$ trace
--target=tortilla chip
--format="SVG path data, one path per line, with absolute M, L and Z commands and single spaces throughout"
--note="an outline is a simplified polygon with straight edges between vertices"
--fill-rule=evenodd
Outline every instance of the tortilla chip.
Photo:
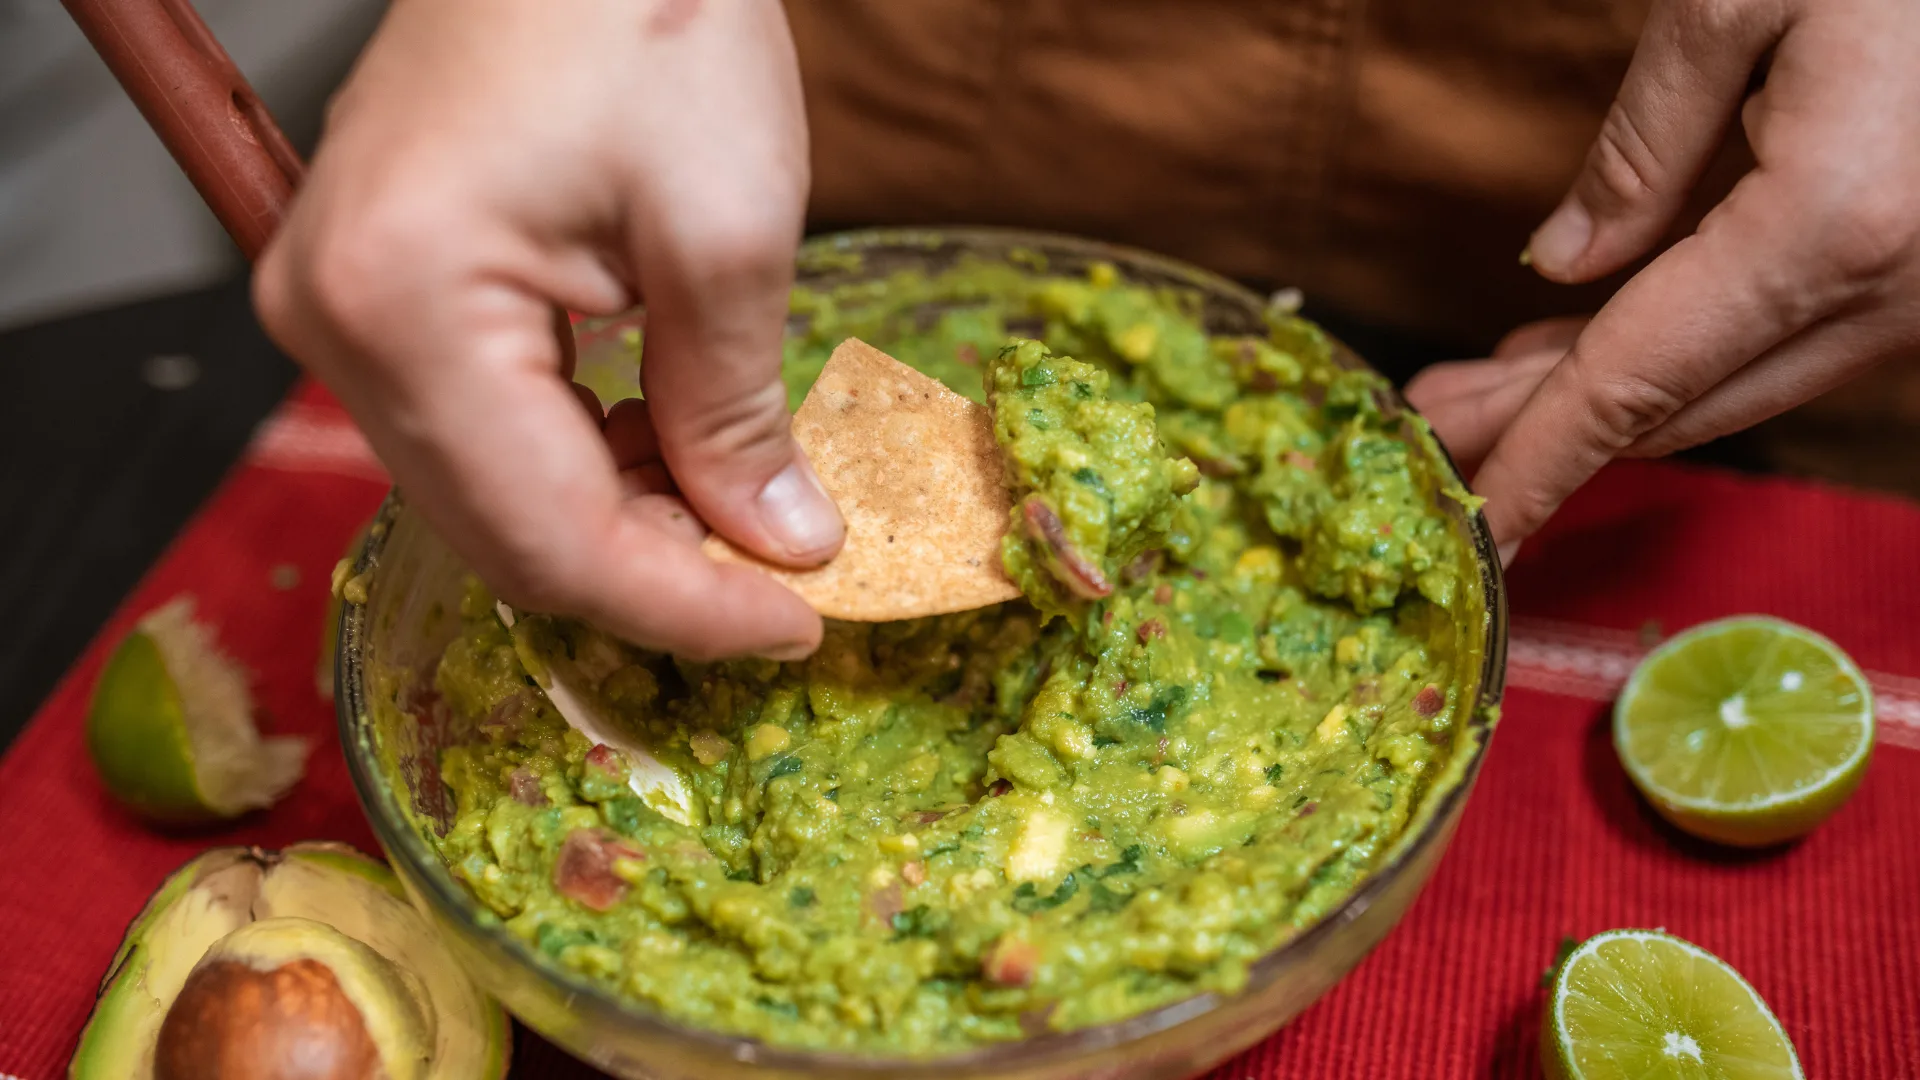
M 855 338 L 846 340 L 834 352 L 793 419 L 793 432 L 846 521 L 846 547 L 828 564 L 805 572 L 775 567 L 711 535 L 702 548 L 711 558 L 757 566 L 793 590 L 825 617 L 857 621 L 891 621 L 974 609 L 1020 596 L 1000 564 L 1000 542 L 1009 525 L 1011 503 L 988 410 Z

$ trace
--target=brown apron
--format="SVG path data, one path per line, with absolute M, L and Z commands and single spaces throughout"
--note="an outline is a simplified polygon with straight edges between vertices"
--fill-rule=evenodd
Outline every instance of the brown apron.
M 1264 287 L 1295 284 L 1307 292 L 1309 312 L 1329 311 L 1475 350 L 1526 319 L 1594 310 L 1619 279 L 1580 289 L 1549 285 L 1517 262 L 1528 236 L 1572 181 L 1626 68 L 1649 0 L 789 0 L 787 7 L 802 60 L 813 142 L 813 220 L 818 227 L 886 223 L 986 223 L 1062 230 L 1156 249 Z M 1736 177 L 1745 148 L 1731 149 L 1684 228 Z

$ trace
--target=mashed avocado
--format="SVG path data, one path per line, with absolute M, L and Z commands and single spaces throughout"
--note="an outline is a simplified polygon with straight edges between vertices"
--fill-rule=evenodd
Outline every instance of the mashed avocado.
M 455 822 L 436 842 L 449 867 L 517 935 L 557 964 L 684 1023 L 791 1045 L 917 1055 L 1111 1021 L 1203 991 L 1234 992 L 1254 961 L 1346 898 L 1434 793 L 1465 711 L 1458 628 L 1479 626 L 1458 537 L 1430 498 L 1432 456 L 1412 448 L 1380 405 L 1377 377 L 1338 369 L 1314 327 L 1286 318 L 1267 337 L 1208 337 L 1190 296 L 1124 283 L 1105 265 L 1078 279 L 965 264 L 945 273 L 796 296 L 786 369 L 796 403 L 837 342 L 855 334 L 991 405 L 1017 503 L 1004 561 L 1031 602 L 899 624 L 828 623 L 824 646 L 808 661 L 699 664 L 634 649 L 578 623 L 551 626 L 605 698 L 686 776 L 703 813 L 697 828 L 660 818 L 626 788 L 624 762 L 568 729 L 539 692 L 477 585 L 436 674 L 441 699 L 486 736 L 442 753 Z
M 985 369 L 987 392 L 1015 503 L 1002 554 L 1006 572 L 1036 607 L 1049 612 L 1080 609 L 1072 600 L 1097 600 L 1110 596 L 1118 570 L 1165 543 L 1181 496 L 1191 492 L 1200 479 L 1196 466 L 1186 458 L 1170 458 L 1155 429 L 1153 405 L 1111 400 L 1109 373 L 1094 364 L 1052 354 L 1041 341 L 1017 341 L 1004 347 Z

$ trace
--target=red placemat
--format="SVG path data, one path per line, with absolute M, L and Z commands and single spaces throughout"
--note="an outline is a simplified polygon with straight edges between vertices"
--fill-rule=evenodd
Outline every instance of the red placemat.
M 1610 468 L 1523 551 L 1510 577 L 1515 620 L 1507 713 L 1452 850 L 1405 922 L 1345 981 L 1286 1030 L 1214 1074 L 1214 1080 L 1289 1077 L 1474 1077 L 1535 1076 L 1541 976 L 1561 939 L 1619 926 L 1663 926 L 1716 952 L 1741 970 L 1776 1009 L 1813 1077 L 1913 1077 L 1920 1065 L 1920 765 L 1920 508 L 1904 502 L 1670 465 L 1631 463 Z M 330 567 L 384 492 L 384 475 L 329 398 L 304 386 L 261 431 L 246 459 L 70 671 L 0 767 L 0 1074 L 43 1080 L 60 1075 L 126 923 L 167 873 L 206 845 L 333 838 L 374 850 L 313 679 Z M 1606 703 L 1649 640 L 1703 619 L 1750 611 L 1773 613 L 1830 634 L 1872 672 L 1880 698 L 1881 749 L 1860 792 L 1832 822 L 1793 848 L 1755 856 L 1719 852 L 1675 834 L 1638 800 L 1613 758 L 1605 728 Z M 256 674 L 255 692 L 273 730 L 306 733 L 316 742 L 306 779 L 282 805 L 230 828 L 189 837 L 158 837 L 115 809 L 99 788 L 82 749 L 81 713 L 108 646 L 140 615 L 179 594 L 193 594 L 229 649 Z M 514 1076 L 567 1078 L 592 1075 L 534 1037 L 520 1037 Z

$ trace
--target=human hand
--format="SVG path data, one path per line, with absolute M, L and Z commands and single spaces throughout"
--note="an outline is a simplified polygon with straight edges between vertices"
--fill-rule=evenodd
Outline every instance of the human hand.
M 583 617 L 635 643 L 698 658 L 754 653 L 790 659 L 810 653 L 821 637 L 820 618 L 793 593 L 753 569 L 713 563 L 697 550 L 707 524 L 753 553 L 792 566 L 819 564 L 841 546 L 843 523 L 793 439 L 778 363 L 808 184 L 807 142 L 796 61 L 781 6 L 774 0 L 699 5 L 678 0 L 412 0 L 394 5 L 336 104 L 307 182 L 255 275 L 255 302 L 272 336 L 339 396 L 415 506 L 488 584 L 516 606 Z M 571 336 L 560 310 L 611 315 L 643 299 L 647 306 L 643 403 L 620 403 L 604 421 L 590 391 L 571 386 Z
M 1490 360 L 1436 366 L 1415 379 L 1406 393 L 1463 462 L 1485 457 L 1474 480 L 1504 558 L 1608 459 L 1671 453 L 1752 424 L 1825 392 L 1883 360 L 1920 350 L 1920 64 L 1920 7 L 1909 0 L 1656 0 L 1624 83 L 1571 193 L 1533 236 L 1529 251 L 1534 268 L 1552 280 L 1571 284 L 1603 277 L 1645 254 L 1669 228 L 1738 114 L 1758 164 L 1690 235 L 1662 253 L 1623 287 L 1589 322 L 1558 320 L 1518 330 Z M 1749 98 L 1749 86 L 1764 64 L 1764 85 Z

